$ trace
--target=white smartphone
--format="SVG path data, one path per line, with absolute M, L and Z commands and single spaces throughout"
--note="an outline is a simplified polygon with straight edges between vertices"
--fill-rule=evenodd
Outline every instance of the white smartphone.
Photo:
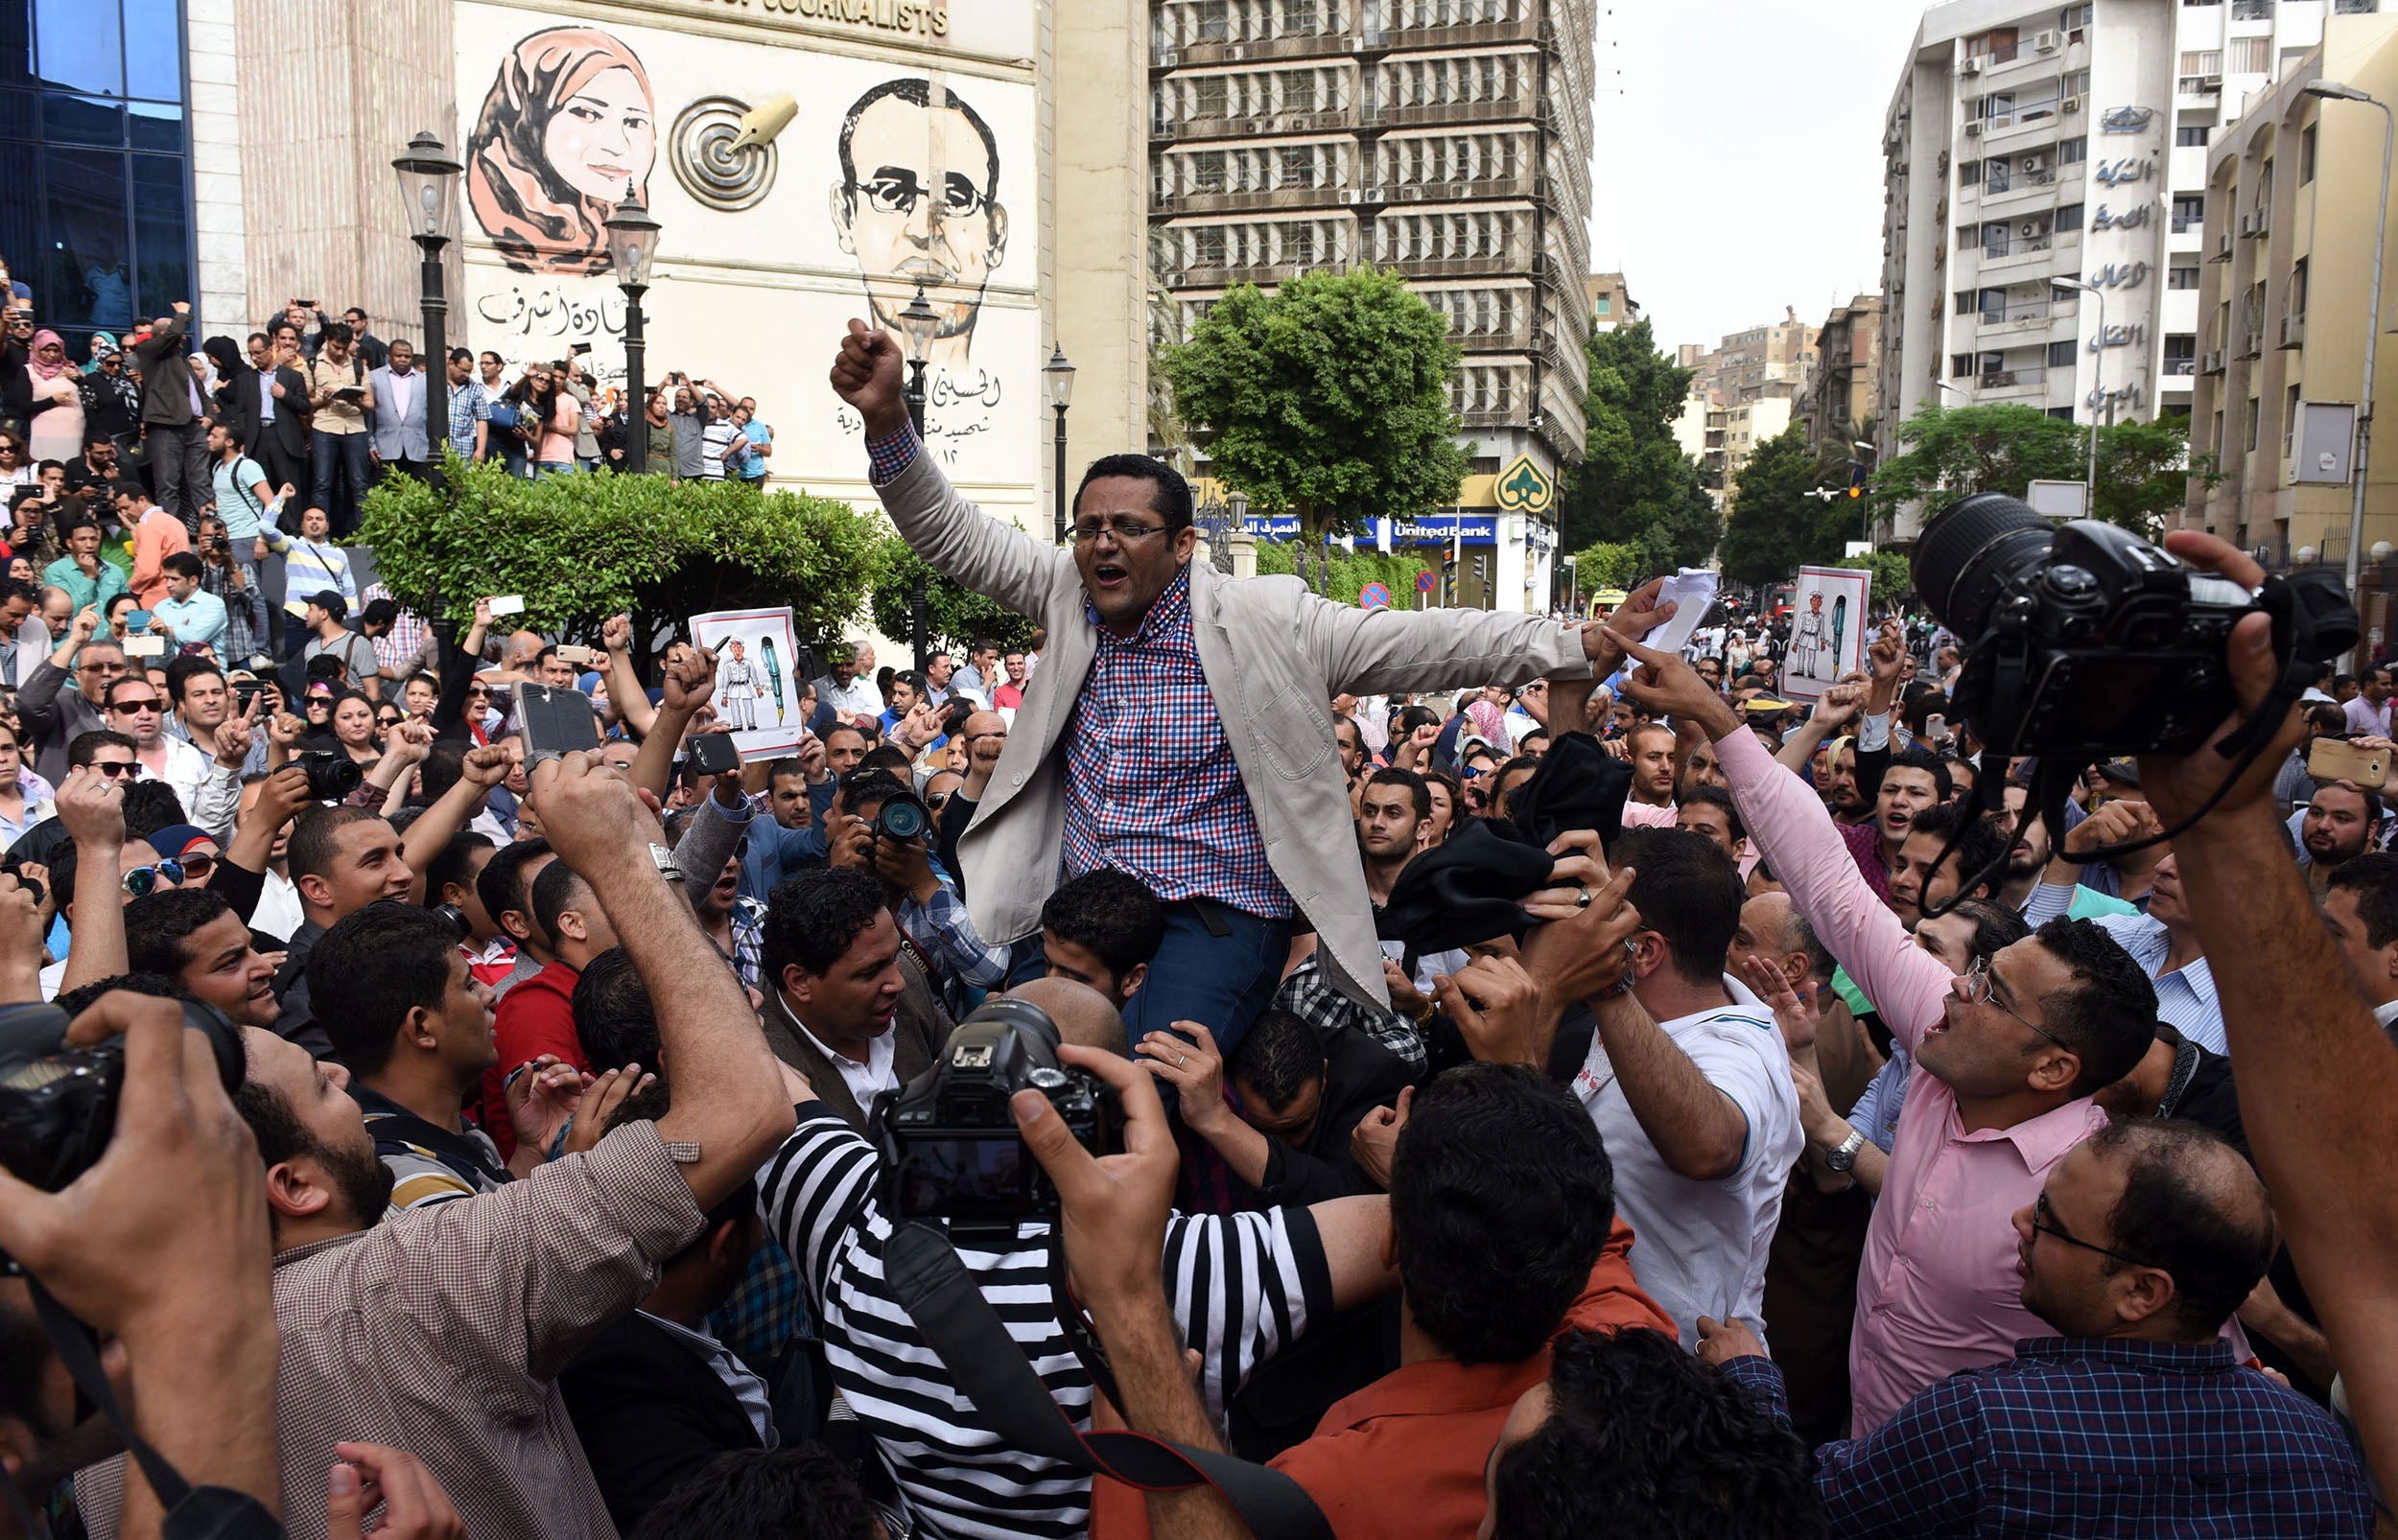
M 144 658 L 164 656 L 168 647 L 167 638 L 158 635 L 134 633 L 129 633 L 124 642 L 122 649 L 127 656 Z
M 489 613 L 496 617 L 522 614 L 527 607 L 522 595 L 510 595 L 493 597 L 489 602 Z

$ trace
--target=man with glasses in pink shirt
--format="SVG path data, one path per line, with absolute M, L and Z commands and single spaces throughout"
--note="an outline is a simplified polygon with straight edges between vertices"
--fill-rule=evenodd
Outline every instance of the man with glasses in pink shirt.
M 1866 1436 L 1926 1386 L 1955 1372 L 2010 1359 L 2018 1341 L 2050 1332 L 2019 1300 L 2013 1214 L 2036 1199 L 2050 1170 L 2106 1119 L 2091 1094 L 2128 1074 L 2151 1043 L 2157 1003 L 2149 978 L 2117 943 L 2089 922 L 2057 919 L 1960 976 L 1916 943 L 1898 918 L 1871 890 L 1813 789 L 1772 758 L 1736 714 L 1681 658 L 1634 646 L 1642 667 L 1624 689 L 1647 708 L 1704 726 L 1747 828 L 1800 914 L 1869 999 L 1916 1065 L 1865 1248 L 1850 1351 L 1854 1436 Z M 1956 874 L 1947 864 L 1937 870 L 1922 901 L 1938 904 L 1955 892 Z M 1847 1170 L 1865 1140 L 1860 1132 L 1825 1155 L 1833 1170 Z M 1655 593 L 1643 589 L 1627 607 L 1654 608 Z

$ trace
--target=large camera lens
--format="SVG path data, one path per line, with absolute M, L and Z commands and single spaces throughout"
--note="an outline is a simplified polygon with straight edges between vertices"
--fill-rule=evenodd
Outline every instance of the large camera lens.
M 892 797 L 882 804 L 876 822 L 877 832 L 900 840 L 914 839 L 924 833 L 929 822 L 929 813 L 925 804 L 912 795 L 904 794 Z
M 363 769 L 345 755 L 325 751 L 308 751 L 298 757 L 307 776 L 311 800 L 318 802 L 341 802 L 356 791 L 363 781 Z
M 2009 580 L 2044 560 L 2056 536 L 2053 523 L 2020 501 L 1995 492 L 1966 497 L 1931 522 L 1920 536 L 1912 569 L 1915 587 L 1936 618 L 1957 634 L 1970 639 L 1983 634 L 2000 592 Z

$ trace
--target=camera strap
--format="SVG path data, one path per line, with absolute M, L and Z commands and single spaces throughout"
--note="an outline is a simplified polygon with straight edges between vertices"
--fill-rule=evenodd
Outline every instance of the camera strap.
M 1265 1540 L 1331 1540 L 1332 1528 L 1310 1496 L 1288 1475 L 1216 1451 L 1201 1450 L 1128 1431 L 1081 1433 L 1052 1398 L 945 1236 L 929 1226 L 913 1223 L 895 1225 L 883 1255 L 884 1275 L 896 1298 L 986 1423 L 1023 1452 L 1121 1482 L 1143 1491 L 1176 1491 L 1207 1484 L 1230 1504 L 1252 1533 Z M 1092 1334 L 1064 1290 L 1062 1252 L 1053 1240 L 1049 1268 L 1060 1318 L 1098 1390 L 1115 1402 L 1114 1384 Z
M 103 1413 L 117 1431 L 165 1511 L 164 1540 L 211 1540 L 218 1536 L 250 1537 L 283 1532 L 269 1511 L 248 1494 L 219 1486 L 192 1486 L 172 1464 L 133 1430 L 100 1362 L 90 1330 L 61 1306 L 38 1279 L 26 1274 L 36 1315 L 82 1399 Z M 0 1471 L 0 1488 L 25 1535 L 45 1533 L 14 1479 Z

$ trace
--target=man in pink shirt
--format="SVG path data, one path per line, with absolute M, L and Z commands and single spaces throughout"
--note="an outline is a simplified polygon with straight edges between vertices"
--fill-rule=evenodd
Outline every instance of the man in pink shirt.
M 2010 1359 L 2018 1340 L 2050 1333 L 2020 1302 L 2013 1213 L 2035 1199 L 2050 1169 L 2106 1119 L 2090 1096 L 2131 1071 L 2152 1040 L 2155 994 L 2145 973 L 2110 937 L 2086 922 L 2054 921 L 1961 977 L 1915 943 L 1897 917 L 1875 896 L 1814 791 L 1775 761 L 1687 665 L 1666 654 L 1634 648 L 1645 667 L 1625 688 L 1647 707 L 1700 722 L 1716 744 L 1725 776 L 1751 835 L 1823 945 L 1868 996 L 1916 1064 L 1866 1246 L 1850 1353 L 1854 1436 L 1869 1435 L 1924 1387 L 1956 1371 Z M 1944 863 L 1925 898 L 1938 903 L 1956 881 Z
M 191 549 L 190 536 L 181 520 L 153 502 L 137 481 L 118 482 L 114 500 L 120 522 L 133 536 L 133 564 L 128 585 L 143 608 L 152 609 L 168 595 L 168 575 L 161 565 L 167 555 Z

